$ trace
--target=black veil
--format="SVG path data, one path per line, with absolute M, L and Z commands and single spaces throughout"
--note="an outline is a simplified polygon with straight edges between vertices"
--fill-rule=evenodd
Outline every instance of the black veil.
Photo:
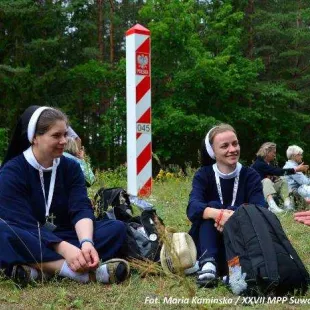
M 30 143 L 28 139 L 27 131 L 29 122 L 32 115 L 40 106 L 34 105 L 29 107 L 28 107 L 20 117 L 18 122 L 16 126 L 12 137 L 6 154 L 2 163 L 2 167 L 11 159 L 19 155 L 28 148 L 29 148 L 31 144 Z
M 210 156 L 207 151 L 205 143 L 205 138 L 201 140 L 200 157 L 200 162 L 201 166 L 207 166 L 212 165 L 217 162 L 216 161 L 210 157 Z

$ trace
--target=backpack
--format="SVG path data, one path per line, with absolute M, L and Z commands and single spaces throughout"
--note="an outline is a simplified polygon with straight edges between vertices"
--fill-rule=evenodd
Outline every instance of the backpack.
M 228 277 L 231 277 L 233 272 L 241 268 L 241 274 L 244 274 L 247 289 L 242 293 L 248 296 L 282 296 L 292 293 L 306 294 L 309 278 L 309 274 L 298 255 L 285 234 L 280 222 L 276 216 L 267 209 L 256 205 L 248 204 L 244 204 L 238 208 L 225 224 L 223 232 L 226 255 L 230 273 Z
M 133 211 L 130 202 L 128 193 L 124 189 L 120 187 L 108 188 L 101 187 L 97 192 L 94 197 L 94 202 L 97 213 L 97 219 L 102 219 L 107 213 L 108 218 L 113 219 L 117 219 L 122 221 L 127 222 L 132 219 Z
M 133 209 L 130 200 L 130 195 L 123 188 L 117 187 L 115 188 L 99 189 L 94 198 L 97 211 L 97 219 L 101 219 L 106 216 L 110 219 L 116 219 L 126 223 L 127 231 L 127 241 L 123 249 L 122 253 L 126 258 L 159 261 L 162 244 L 158 230 L 163 224 L 162 220 L 156 213 L 155 208 L 143 210 L 139 216 L 133 216 Z

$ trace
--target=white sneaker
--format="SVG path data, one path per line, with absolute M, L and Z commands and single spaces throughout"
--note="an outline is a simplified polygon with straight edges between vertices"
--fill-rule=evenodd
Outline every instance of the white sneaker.
M 282 209 L 278 207 L 273 198 L 270 197 L 267 201 L 267 202 L 269 206 L 269 208 L 268 208 L 271 212 L 276 213 L 281 213 L 285 211 L 283 210 Z
M 285 210 L 287 211 L 291 211 L 295 209 L 294 206 L 295 208 L 294 204 L 293 199 L 290 198 L 292 197 L 287 197 L 286 199 L 285 197 L 284 203 L 283 205 Z

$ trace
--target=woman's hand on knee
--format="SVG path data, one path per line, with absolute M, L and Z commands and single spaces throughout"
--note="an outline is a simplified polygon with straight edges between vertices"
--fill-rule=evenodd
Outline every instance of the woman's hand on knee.
M 88 268 L 91 269 L 96 269 L 99 265 L 99 256 L 97 251 L 91 243 L 87 242 L 86 242 L 82 244 L 81 250 L 83 255 L 86 262 Z

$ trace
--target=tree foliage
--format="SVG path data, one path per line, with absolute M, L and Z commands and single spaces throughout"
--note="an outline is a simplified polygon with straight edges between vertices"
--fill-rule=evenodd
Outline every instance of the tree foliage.
M 280 159 L 284 161 L 284 151 L 289 144 L 297 144 L 307 150 L 310 127 L 309 109 L 310 59 L 310 8 L 307 0 L 286 1 L 282 0 L 261 1 L 257 0 L 155 0 L 139 1 L 87 0 L 0 0 L 0 117 L 4 144 L 0 145 L 2 151 L 6 146 L 6 132 L 10 134 L 18 116 L 28 105 L 36 104 L 60 107 L 68 114 L 73 127 L 79 133 L 95 165 L 99 167 L 115 167 L 126 161 L 126 118 L 125 31 L 138 22 L 150 29 L 152 52 L 152 106 L 153 150 L 163 164 L 176 163 L 182 166 L 187 162 L 197 165 L 197 151 L 204 136 L 210 127 L 219 122 L 227 122 L 236 127 L 241 143 L 243 161 L 250 163 L 261 143 L 270 140 L 278 144 Z

